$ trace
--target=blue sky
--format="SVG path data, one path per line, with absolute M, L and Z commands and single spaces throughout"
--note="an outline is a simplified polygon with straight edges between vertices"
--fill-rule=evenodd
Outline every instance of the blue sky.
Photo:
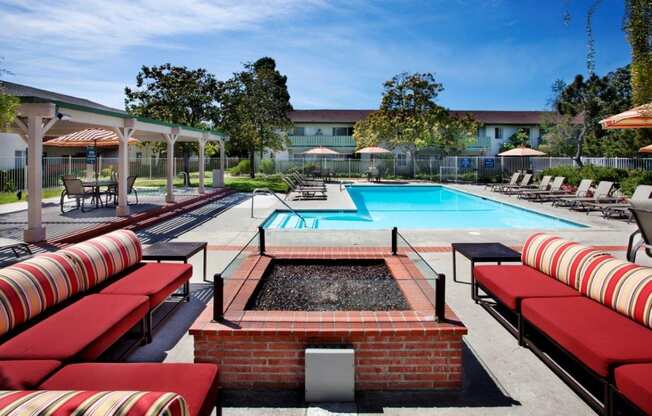
M 0 0 L 0 27 L 4 27 L 0 43 L 0 56 L 4 57 L 4 67 L 14 73 L 4 79 L 91 99 L 115 107 L 123 108 L 123 88 L 133 83 L 140 66 L 167 63 L 206 68 L 222 80 L 241 69 L 242 63 L 267 55 L 275 58 L 280 70 L 287 75 L 294 108 L 377 108 L 382 90 L 382 82 L 399 72 L 433 72 L 446 87 L 438 102 L 452 109 L 542 110 L 550 94 L 550 86 L 556 78 L 570 80 L 577 73 L 585 73 L 586 36 L 584 31 L 586 11 L 592 0 L 422 0 L 373 1 L 351 0 L 131 0 Z M 630 62 L 630 52 L 622 28 L 624 1 L 604 0 L 594 18 L 598 73 L 605 73 Z M 565 26 L 562 17 L 568 2 L 573 20 Z

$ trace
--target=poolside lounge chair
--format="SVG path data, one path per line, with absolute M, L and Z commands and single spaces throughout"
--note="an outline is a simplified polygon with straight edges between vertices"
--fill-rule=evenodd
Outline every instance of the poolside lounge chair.
M 321 186 L 325 187 L 325 183 L 323 180 L 315 178 L 308 178 L 298 172 L 294 172 L 287 175 L 290 176 L 297 185 L 304 186 Z
M 513 186 L 517 185 L 519 179 L 521 174 L 520 172 L 516 172 L 514 173 L 513 173 L 509 181 L 507 182 L 499 183 L 495 184 L 491 184 L 491 191 L 498 191 L 504 187 Z
M 582 179 L 575 192 L 573 196 L 568 196 L 568 194 L 560 194 L 554 195 L 549 197 L 549 201 L 552 201 L 552 206 L 569 206 L 573 204 L 577 199 L 587 198 L 593 182 L 593 180 L 589 179 Z
M 637 252 L 641 247 L 645 247 L 645 253 L 650 257 L 652 257 L 652 202 L 651 198 L 646 200 L 631 200 L 631 208 L 632 215 L 638 225 L 638 229 L 630 235 L 627 250 L 627 259 L 632 262 L 635 262 Z M 636 241 L 638 236 L 639 240 Z
M 24 252 L 30 255 L 32 254 L 28 244 L 24 242 L 7 238 L 0 238 L 0 251 L 11 250 L 16 257 L 20 257 L 20 252 Z
M 321 182 L 303 181 L 293 176 L 287 176 L 283 178 L 286 179 L 286 183 L 288 182 L 292 184 L 296 188 L 313 188 L 322 190 L 326 191 L 326 187 L 325 183 Z
M 500 192 L 509 195 L 516 194 L 521 191 L 527 189 L 532 189 L 531 181 L 533 174 L 525 174 L 521 180 L 517 185 L 511 186 L 506 186 L 501 188 L 498 192 Z
M 528 194 L 531 201 L 536 202 L 547 202 L 556 197 L 560 196 L 568 195 L 572 193 L 562 189 L 562 187 L 566 178 L 562 176 L 559 176 L 554 178 L 549 189 L 545 191 L 532 191 Z
M 76 200 L 76 209 L 80 209 L 84 213 L 84 200 L 96 197 L 95 193 L 91 191 L 87 191 L 84 187 L 82 182 L 80 179 L 70 176 L 63 176 L 62 178 L 64 189 L 61 194 L 60 201 L 60 207 L 61 213 L 64 213 L 64 206 L 65 198 L 74 199 Z
M 603 218 L 611 218 L 615 217 L 626 218 L 631 222 L 632 217 L 630 208 L 633 201 L 642 201 L 649 200 L 652 196 L 652 185 L 638 185 L 631 198 L 622 202 L 595 202 L 585 204 L 593 209 L 601 211 Z
M 299 194 L 293 198 L 294 200 L 301 199 L 327 199 L 326 187 L 304 187 L 298 186 L 288 177 L 282 177 L 283 181 L 288 185 L 288 191 L 285 197 L 286 200 L 291 194 Z
M 527 189 L 519 191 L 517 194 L 519 198 L 528 199 L 530 194 L 541 191 L 547 191 L 550 185 L 551 179 L 552 181 L 552 176 L 546 174 L 541 180 L 538 185 L 536 189 Z
M 570 209 L 575 210 L 580 210 L 589 212 L 596 205 L 593 203 L 611 203 L 618 202 L 618 198 L 611 197 L 614 187 L 614 183 L 610 181 L 601 181 L 596 188 L 592 197 L 579 198 L 575 198 L 569 206 Z

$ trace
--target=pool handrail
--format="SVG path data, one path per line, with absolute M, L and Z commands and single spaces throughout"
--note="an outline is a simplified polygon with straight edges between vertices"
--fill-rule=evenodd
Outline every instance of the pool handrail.
M 271 189 L 267 188 L 257 188 L 253 190 L 251 201 L 251 218 L 254 218 L 254 197 L 258 194 L 268 194 L 272 195 L 286 207 L 295 215 L 300 218 L 301 224 L 306 225 L 306 219 L 296 211 L 288 204 L 277 195 Z

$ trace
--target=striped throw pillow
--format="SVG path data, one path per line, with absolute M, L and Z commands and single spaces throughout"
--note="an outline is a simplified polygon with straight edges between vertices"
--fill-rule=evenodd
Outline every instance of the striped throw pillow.
M 174 393 L 126 391 L 43 391 L 0 391 L 0 416 L 48 415 L 59 416 L 179 416 L 189 416 L 189 411 L 186 403 L 182 396 Z
M 33 318 L 45 310 L 84 290 L 84 285 L 79 268 L 73 260 L 59 253 L 44 253 L 0 270 L 0 335 Z
M 142 246 L 136 234 L 128 230 L 118 230 L 71 246 L 59 251 L 76 261 L 82 271 L 85 283 L 85 289 L 89 289 L 107 279 L 140 262 L 142 258 Z
M 593 299 L 642 324 L 652 328 L 652 268 L 640 266 L 626 261 L 617 259 L 610 256 L 596 257 L 582 266 L 580 273 L 581 278 L 579 290 L 582 294 Z
M 590 247 L 586 247 L 574 242 L 566 240 L 556 236 L 542 233 L 538 233 L 529 237 L 524 244 L 521 257 L 522 263 L 538 270 L 545 274 L 579 290 L 579 271 L 582 266 L 597 256 L 606 256 L 606 254 Z

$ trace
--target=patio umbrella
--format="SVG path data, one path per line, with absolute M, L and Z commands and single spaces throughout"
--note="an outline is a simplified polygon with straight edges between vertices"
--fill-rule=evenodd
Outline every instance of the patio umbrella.
M 375 146 L 371 146 L 373 147 L 366 147 L 357 151 L 356 152 L 356 153 L 361 154 L 367 154 L 371 155 L 372 168 L 374 165 L 374 160 L 373 156 L 377 154 L 389 154 L 392 152 L 391 151 L 381 147 Z
M 305 155 L 320 156 L 320 172 L 323 176 L 323 158 L 327 156 L 333 156 L 341 154 L 334 150 L 320 146 L 308 150 L 302 153 Z
M 624 129 L 647 128 L 652 128 L 652 102 L 612 116 L 600 121 L 601 126 L 605 129 Z
M 526 157 L 527 158 L 535 156 L 543 156 L 547 154 L 541 151 L 523 146 L 520 146 L 500 153 L 496 156 L 507 157 L 521 157 L 524 161 Z M 500 164 L 504 166 L 503 162 Z
M 652 153 L 652 145 L 648 145 L 641 148 L 639 150 L 640 153 Z
M 82 147 L 88 147 L 92 144 L 95 149 L 99 147 L 104 148 L 119 146 L 119 139 L 116 133 L 112 131 L 99 129 L 87 129 L 58 137 L 44 142 L 44 146 L 53 147 L 69 148 Z M 98 170 L 97 157 L 95 157 L 94 167 L 96 180 L 98 176 Z M 128 143 L 131 144 L 139 143 L 138 139 L 130 138 Z

